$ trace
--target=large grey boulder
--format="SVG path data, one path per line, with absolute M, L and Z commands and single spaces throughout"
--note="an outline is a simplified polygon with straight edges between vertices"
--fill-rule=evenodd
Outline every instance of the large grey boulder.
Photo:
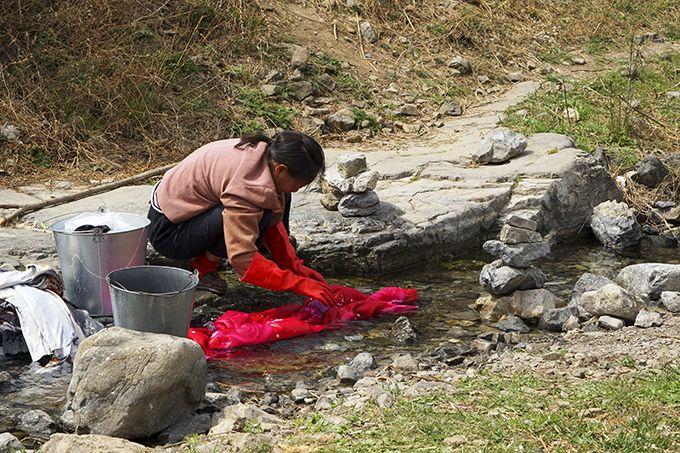
M 644 158 L 635 165 L 635 172 L 632 177 L 633 180 L 650 188 L 654 188 L 668 175 L 669 171 L 662 161 L 655 156 L 649 155 Z
M 680 292 L 680 264 L 647 263 L 627 266 L 620 271 L 616 278 L 616 282 L 633 293 L 641 297 L 654 301 L 659 299 L 663 291 L 671 291 Z
M 361 193 L 350 193 L 342 197 L 338 205 L 338 211 L 345 217 L 358 217 L 369 216 L 375 213 L 378 209 L 380 205 L 380 201 L 378 195 L 372 190 L 368 190 Z
M 527 148 L 527 140 L 525 136 L 519 133 L 514 132 L 504 128 L 499 128 L 492 131 L 480 147 L 471 157 L 474 162 L 483 163 L 503 163 L 521 154 Z
M 68 408 L 74 412 L 76 432 L 108 435 L 130 439 L 144 437 L 157 433 L 181 420 L 190 416 L 199 406 L 204 396 L 207 377 L 206 359 L 200 347 L 191 340 L 173 336 L 139 332 L 113 327 L 88 338 L 80 345 L 74 362 L 73 375 L 68 391 Z
M 583 228 L 584 224 L 589 224 L 593 213 L 593 208 L 604 201 L 611 200 L 620 200 L 623 195 L 608 171 L 600 160 L 584 152 L 583 155 L 575 160 L 569 171 L 565 173 L 550 186 L 542 201 L 542 231 L 550 231 L 554 239 L 569 236 L 576 236 Z
M 639 246 L 641 238 L 641 229 L 636 219 L 634 210 L 628 207 L 627 203 L 612 201 L 607 201 L 600 204 L 593 209 L 593 214 L 590 225 L 597 239 L 606 247 L 616 251 L 622 251 L 627 248 Z
M 523 269 L 519 269 L 508 266 L 504 266 L 502 260 L 497 260 L 484 266 L 480 274 L 479 280 L 481 285 L 490 293 L 494 295 L 503 295 L 511 293 L 516 290 L 521 290 L 542 288 L 547 279 L 544 273 L 539 269 L 535 267 L 531 267 Z
M 589 313 L 593 315 L 607 315 L 632 321 L 634 321 L 636 317 L 643 305 L 641 300 L 623 288 L 615 284 L 607 284 L 598 290 L 586 292 L 581 296 L 580 305 Z
M 58 433 L 51 436 L 49 441 L 40 448 L 40 453 L 142 453 L 151 452 L 154 450 L 141 445 L 124 439 L 102 435 L 96 435 L 90 434 L 86 435 L 64 434 Z
M 29 435 L 41 438 L 48 438 L 55 430 L 55 424 L 51 417 L 44 410 L 35 409 L 22 414 L 18 418 L 18 428 L 22 431 Z
M 501 260 L 504 265 L 519 268 L 527 268 L 536 260 L 547 256 L 550 252 L 550 247 L 548 243 L 544 242 L 521 244 L 509 245 L 497 240 L 490 240 L 483 243 L 483 249 L 496 258 Z
M 608 284 L 615 283 L 606 277 L 590 273 L 584 273 L 576 282 L 572 291 L 571 297 L 570 306 L 574 306 L 578 305 L 582 294 L 589 291 L 595 291 Z
M 537 289 L 516 291 L 513 295 L 512 308 L 513 313 L 532 325 L 537 325 L 542 316 L 547 312 L 556 308 L 556 306 L 561 305 L 561 301 L 551 292 L 542 288 Z

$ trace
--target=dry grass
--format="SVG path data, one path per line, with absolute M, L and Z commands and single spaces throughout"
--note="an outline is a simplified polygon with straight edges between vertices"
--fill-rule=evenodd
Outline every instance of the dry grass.
M 317 35 L 300 32 L 315 23 L 291 13 L 293 2 L 248 2 L 241 0 L 116 0 L 105 2 L 68 1 L 56 2 L 8 0 L 0 8 L 0 119 L 22 129 L 21 143 L 0 143 L 0 166 L 12 176 L 0 179 L 0 185 L 12 185 L 35 179 L 119 176 L 175 161 L 203 143 L 257 129 L 278 127 L 300 127 L 296 103 L 283 95 L 272 100 L 263 98 L 257 88 L 270 68 L 287 68 L 288 51 L 279 44 L 293 39 L 316 50 L 332 54 L 337 46 L 349 58 L 357 55 L 356 18 L 371 20 L 381 37 L 377 45 L 364 44 L 372 59 L 351 62 L 384 80 L 392 69 L 405 93 L 435 104 L 446 98 L 473 96 L 478 74 L 488 74 L 495 83 L 504 84 L 506 71 L 552 61 L 574 46 L 602 49 L 618 47 L 629 35 L 652 29 L 674 39 L 677 35 L 677 7 L 673 1 L 637 2 L 626 0 L 595 0 L 591 2 L 485 0 L 464 2 L 363 0 L 356 9 L 348 9 L 343 2 L 309 0 L 303 3 L 309 16 L 321 15 L 332 38 L 331 25 L 335 20 L 341 35 L 354 37 L 329 44 Z M 319 93 L 348 101 L 357 96 L 366 100 L 365 115 L 379 115 L 392 107 L 366 78 L 367 71 L 339 71 L 340 61 L 316 59 L 334 79 L 336 85 Z M 472 61 L 475 71 L 472 76 L 453 78 L 445 63 L 455 54 L 463 54 Z

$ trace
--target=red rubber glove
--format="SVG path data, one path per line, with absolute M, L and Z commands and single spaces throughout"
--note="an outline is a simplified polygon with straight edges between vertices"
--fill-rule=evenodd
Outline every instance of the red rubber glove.
M 331 288 L 327 284 L 308 277 L 299 276 L 288 270 L 284 270 L 280 268 L 273 262 L 265 258 L 260 253 L 256 252 L 251 263 L 246 272 L 241 279 L 241 281 L 277 291 L 291 291 L 298 294 L 315 299 L 329 306 L 335 306 L 336 304 L 334 293 Z
M 278 222 L 277 224 L 267 229 L 264 235 L 264 242 L 271 254 L 274 262 L 284 269 L 290 270 L 296 274 L 316 280 L 323 283 L 327 283 L 323 276 L 318 272 L 304 265 L 304 261 L 298 257 L 294 248 L 290 242 L 289 237 L 282 222 Z

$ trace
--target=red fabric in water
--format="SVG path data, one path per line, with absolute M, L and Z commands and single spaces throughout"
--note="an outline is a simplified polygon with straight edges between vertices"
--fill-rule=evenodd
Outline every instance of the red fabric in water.
M 352 288 L 340 286 L 331 286 L 338 302 L 338 307 L 328 307 L 316 300 L 308 299 L 302 304 L 290 304 L 260 312 L 250 313 L 235 311 L 227 311 L 214 322 L 214 328 L 200 327 L 189 329 L 188 337 L 200 344 L 208 359 L 218 357 L 222 352 L 241 346 L 262 344 L 318 332 L 338 327 L 351 320 L 367 319 L 387 313 L 401 314 L 412 313 L 418 310 L 418 290 L 395 287 L 385 287 L 374 293 L 369 295 Z

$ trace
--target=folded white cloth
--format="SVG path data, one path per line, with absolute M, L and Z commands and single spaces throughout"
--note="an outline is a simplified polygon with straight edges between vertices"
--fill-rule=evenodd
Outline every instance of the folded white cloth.
M 74 356 L 78 345 L 85 337 L 64 301 L 58 295 L 51 291 L 38 289 L 22 283 L 30 283 L 44 272 L 55 272 L 47 266 L 29 266 L 26 271 L 0 271 L 0 298 L 5 300 L 14 306 L 21 325 L 23 335 L 31 355 L 32 360 L 36 361 L 44 356 L 53 354 L 58 360 Z

